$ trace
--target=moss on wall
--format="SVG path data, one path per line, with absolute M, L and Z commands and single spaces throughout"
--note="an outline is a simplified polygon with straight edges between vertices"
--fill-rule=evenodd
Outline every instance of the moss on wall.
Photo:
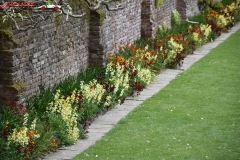
M 86 4 L 85 0 L 68 0 L 70 1 L 69 4 L 72 8 L 77 7 L 79 7 L 80 6 L 86 14 L 86 18 L 87 18 L 89 25 L 90 23 L 90 14 L 91 12 L 88 7 L 87 2 Z M 105 17 L 105 14 L 103 10 L 101 9 L 97 9 L 95 12 L 99 14 L 100 18 L 100 24 L 102 27 L 103 23 Z
M 86 2 L 84 1 L 86 0 L 68 0 L 69 4 L 72 8 L 77 7 L 79 7 L 80 6 L 86 14 L 86 18 L 87 18 L 89 25 L 90 23 L 90 11 Z
M 54 20 L 55 25 L 57 26 L 61 25 L 62 19 L 62 15 L 57 15 Z
M 2 16 L 5 14 L 0 12 L 0 39 L 1 39 L 0 43 L 0 54 L 4 53 L 2 52 L 1 51 L 4 50 L 9 49 L 15 45 L 17 44 L 17 42 L 14 38 L 11 26 L 11 22 L 12 21 L 8 20 L 3 23 L 3 21 Z
M 155 0 L 155 5 L 157 8 L 161 6 L 162 6 L 163 2 L 163 0 Z
M 99 9 L 95 11 L 97 12 L 96 13 L 100 14 L 99 15 L 100 20 L 99 18 L 100 26 L 102 26 L 105 18 L 105 14 L 103 10 Z
M 14 88 L 19 92 L 17 93 L 22 94 L 22 96 L 26 97 L 24 96 L 26 96 L 25 87 L 26 89 L 26 84 L 22 81 L 20 79 L 16 79 L 18 80 L 13 84 L 13 88 Z

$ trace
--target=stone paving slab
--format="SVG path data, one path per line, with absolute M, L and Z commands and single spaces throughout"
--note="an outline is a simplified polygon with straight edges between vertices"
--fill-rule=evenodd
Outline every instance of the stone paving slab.
M 194 63 L 203 57 L 212 49 L 216 47 L 226 39 L 232 34 L 236 32 L 240 27 L 240 23 L 237 23 L 228 33 L 224 33 L 213 42 L 208 43 L 201 47 L 195 50 L 193 55 L 190 55 L 186 58 L 184 60 L 183 66 L 176 70 L 170 69 L 163 70 L 160 74 L 156 76 L 157 80 L 147 86 L 140 94 L 141 95 L 131 97 L 127 97 L 123 105 L 118 105 L 114 108 L 107 112 L 107 113 L 96 118 L 94 122 L 90 125 L 89 129 L 89 133 L 87 134 L 88 138 L 86 139 L 80 140 L 73 145 L 65 147 L 60 148 L 57 152 L 47 155 L 44 159 L 49 160 L 68 160 L 72 158 L 86 149 L 95 143 L 96 141 L 101 139 L 107 132 L 113 128 L 115 124 L 116 124 L 131 111 L 145 100 L 155 94 L 169 83 L 173 79 L 179 74 L 188 68 Z

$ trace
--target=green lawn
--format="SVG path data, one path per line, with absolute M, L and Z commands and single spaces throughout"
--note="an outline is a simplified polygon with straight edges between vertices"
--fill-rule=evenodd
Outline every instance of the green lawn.
M 145 101 L 134 110 L 125 118 L 120 121 L 115 127 L 93 146 L 76 156 L 74 159 L 87 159 L 116 160 L 120 159 L 131 160 L 160 160 L 164 159 L 169 160 L 179 159 L 196 160 L 208 159 L 215 160 L 235 160 L 240 159 L 240 30 L 228 39 L 195 64 L 176 78 L 167 86 L 151 98 Z

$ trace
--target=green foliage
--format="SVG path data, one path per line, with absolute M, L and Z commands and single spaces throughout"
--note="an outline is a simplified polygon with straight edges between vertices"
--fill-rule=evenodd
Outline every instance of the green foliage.
M 221 11 L 221 9 L 223 6 L 224 5 L 220 2 L 214 2 L 211 7 L 216 10 L 219 11 Z
M 168 32 L 168 28 L 166 22 L 163 22 L 162 25 L 158 26 L 158 29 L 156 35 L 159 36 L 163 37 L 166 36 L 167 32 Z
M 222 0 L 221 2 L 224 6 L 229 5 L 232 3 L 238 1 L 236 0 Z
M 155 5 L 157 8 L 161 6 L 163 4 L 163 0 L 155 0 Z
M 173 10 L 171 13 L 171 25 L 172 27 L 177 26 L 181 24 L 181 17 L 177 10 Z
M 203 14 L 208 12 L 201 12 L 203 13 L 192 17 L 187 18 L 191 21 L 196 22 L 203 24 L 206 24 L 206 19 L 205 21 L 206 15 Z
M 9 50 L 9 49 L 17 44 L 17 41 L 14 39 L 12 30 L 11 26 L 11 22 L 12 21 L 8 20 L 4 22 L 2 18 L 4 14 L 1 11 L 0 13 L 0 37 L 2 40 L 0 43 L 0 51 L 3 50 L 3 51 L 5 50 Z
M 206 5 L 210 5 L 211 1 L 212 0 L 198 0 L 198 3 L 205 3 Z
M 234 16 L 235 21 L 238 22 L 240 21 L 240 8 L 238 8 L 235 12 L 233 16 Z

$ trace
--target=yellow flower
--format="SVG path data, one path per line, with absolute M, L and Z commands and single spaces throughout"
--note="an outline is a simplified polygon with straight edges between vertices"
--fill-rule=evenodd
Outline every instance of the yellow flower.
M 27 134 L 27 130 L 28 131 L 27 127 L 23 126 L 25 127 L 20 128 L 19 132 L 16 128 L 14 128 L 12 133 L 8 138 L 9 145 L 11 143 L 16 143 L 22 146 L 23 147 L 25 147 L 27 144 L 28 146 L 29 138 Z

